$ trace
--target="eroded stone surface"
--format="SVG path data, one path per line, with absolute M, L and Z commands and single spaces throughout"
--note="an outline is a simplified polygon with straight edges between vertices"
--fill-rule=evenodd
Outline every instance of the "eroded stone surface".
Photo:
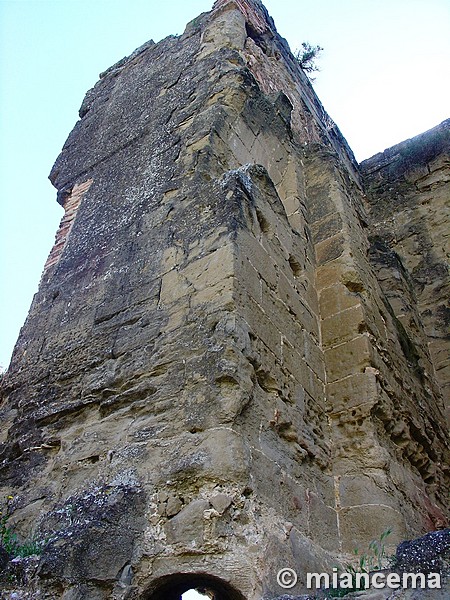
M 371 254 L 380 281 L 396 316 L 415 345 L 410 352 L 410 360 L 417 370 L 427 373 L 435 371 L 442 395 L 448 404 L 450 396 L 449 319 L 448 301 L 450 289 L 448 269 L 448 256 L 450 249 L 448 240 L 449 222 L 450 142 L 450 121 L 448 120 L 431 130 L 391 148 L 363 162 L 362 167 L 368 190 L 372 225 L 371 232 Z
M 80 118 L 50 173 L 67 212 L 2 387 L 1 478 L 4 495 L 14 495 L 14 519 L 23 537 L 33 526 L 51 539 L 30 586 L 36 598 L 177 598 L 184 584 L 209 577 L 234 600 L 279 596 L 276 574 L 284 565 L 299 568 L 297 595 L 305 590 L 306 572 L 330 570 L 338 556 L 377 537 L 391 525 L 394 543 L 445 523 L 447 441 L 433 354 L 405 327 L 370 256 L 374 249 L 359 171 L 349 148 L 328 116 L 261 3 L 254 0 L 217 1 L 212 11 L 191 22 L 182 36 L 147 44 L 105 73 L 83 102 Z M 406 297 L 415 311 L 414 294 Z

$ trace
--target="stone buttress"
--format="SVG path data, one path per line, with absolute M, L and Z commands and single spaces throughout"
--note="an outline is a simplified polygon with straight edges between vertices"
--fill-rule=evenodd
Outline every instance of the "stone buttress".
M 304 592 L 306 573 L 331 569 L 339 555 L 364 547 L 390 525 L 394 541 L 426 531 L 445 520 L 444 454 L 446 446 L 441 396 L 428 349 L 421 345 L 421 371 L 410 362 L 414 344 L 388 301 L 370 259 L 367 204 L 355 158 L 259 0 L 218 0 L 211 11 L 190 22 L 182 36 L 147 44 L 104 73 L 83 101 L 79 118 L 52 170 L 51 179 L 66 211 L 3 386 L 1 478 L 3 493 L 14 497 L 14 517 L 24 537 L 32 526 L 50 539 L 29 589 L 55 598 L 178 600 L 181 592 L 196 586 L 210 587 L 226 600 L 253 600 L 281 595 L 275 576 L 281 567 L 295 567 L 300 580 L 291 593 Z

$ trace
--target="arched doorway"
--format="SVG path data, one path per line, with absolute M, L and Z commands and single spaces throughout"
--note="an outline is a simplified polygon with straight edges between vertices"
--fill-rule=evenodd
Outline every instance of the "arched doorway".
M 182 595 L 189 590 L 199 589 L 206 596 L 205 600 L 208 600 L 208 597 L 214 600 L 246 600 L 243 595 L 229 584 L 221 579 L 204 573 L 176 573 L 162 577 L 152 583 L 149 587 L 142 600 L 182 600 Z

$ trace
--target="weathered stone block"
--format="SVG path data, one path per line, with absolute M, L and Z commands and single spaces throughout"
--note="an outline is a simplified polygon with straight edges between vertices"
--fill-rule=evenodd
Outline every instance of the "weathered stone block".
M 379 397 L 379 392 L 375 374 L 370 372 L 363 373 L 355 373 L 339 380 L 328 384 L 327 389 L 327 396 L 330 402 L 330 410 L 335 413 L 349 410 L 361 404 L 369 404 L 373 406 L 377 401 Z
M 365 368 L 370 366 L 373 352 L 369 339 L 366 335 L 359 335 L 352 340 L 325 350 L 325 358 L 327 363 L 328 377 L 328 382 L 332 382 L 354 374 L 363 372 Z
M 243 256 L 247 257 L 247 258 L 253 267 L 270 287 L 275 288 L 277 284 L 278 277 L 274 259 L 254 237 L 247 234 L 243 234 L 239 236 L 238 242 L 238 246 Z
M 233 498 L 228 495 L 224 494 L 217 494 L 210 499 L 210 503 L 217 512 L 221 515 L 229 508 L 233 501 Z
M 262 299 L 262 288 L 263 282 L 258 272 L 250 262 L 246 256 L 239 256 L 240 260 L 236 268 L 236 277 L 239 288 L 241 283 L 245 281 L 245 286 L 248 294 L 254 299 L 257 304 L 261 305 Z
M 323 289 L 320 294 L 319 305 L 320 303 L 320 314 L 322 319 L 325 319 L 342 311 L 357 305 L 361 302 L 360 298 L 355 292 L 351 292 L 346 286 L 341 283 L 336 283 Z
M 374 471 L 373 473 L 350 476 L 343 476 L 339 477 L 339 494 L 341 507 L 372 505 L 376 504 L 383 505 L 386 493 L 386 487 L 389 487 L 389 483 L 383 470 L 378 472 Z M 401 507 L 397 505 L 397 510 Z
M 281 357 L 281 338 L 282 334 L 266 315 L 260 306 L 255 303 L 250 297 L 246 302 L 241 312 L 247 324 L 252 335 L 258 337 L 277 357 Z
M 343 552 L 352 553 L 356 547 L 361 554 L 368 552 L 368 541 L 380 539 L 380 535 L 390 527 L 394 531 L 392 539 L 399 540 L 406 535 L 406 529 L 403 517 L 399 511 L 392 507 L 371 502 L 371 503 L 346 508 L 342 508 L 339 512 L 339 517 L 342 545 Z
M 323 265 L 340 257 L 343 253 L 346 247 L 345 244 L 345 239 L 342 233 L 339 233 L 323 241 L 316 244 L 316 251 L 317 261 L 319 265 Z
M 321 323 L 322 337 L 323 344 L 325 348 L 339 344 L 353 339 L 365 329 L 365 324 L 366 316 L 361 304 L 360 304 L 344 310 L 327 318 L 323 319 Z
M 192 501 L 176 515 L 172 519 L 168 521 L 165 527 L 166 536 L 168 544 L 179 544 L 192 549 L 201 548 L 204 540 L 204 531 L 205 521 L 204 512 L 209 508 L 209 504 L 207 500 L 198 499 Z
M 316 283 L 319 294 L 323 289 L 338 283 L 346 284 L 347 277 L 351 274 L 359 278 L 359 271 L 348 252 L 346 252 L 337 259 L 321 265 L 317 269 L 317 274 Z
M 332 237 L 340 233 L 343 228 L 343 224 L 341 216 L 337 213 L 334 213 L 330 215 L 319 221 L 314 222 L 312 226 L 313 240 L 315 244 L 316 244 Z

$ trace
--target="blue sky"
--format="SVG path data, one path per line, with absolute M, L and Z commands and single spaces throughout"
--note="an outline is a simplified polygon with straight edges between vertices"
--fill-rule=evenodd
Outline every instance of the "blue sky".
M 157 41 L 170 34 L 181 34 L 187 22 L 212 7 L 212 0 L 88 0 L 0 0 L 0 316 L 0 366 L 7 367 L 14 344 L 27 313 L 62 214 L 62 209 L 56 204 L 56 192 L 47 180 L 52 165 L 78 117 L 78 110 L 86 91 L 94 85 L 100 73 L 149 39 Z M 325 47 L 314 86 L 327 111 L 337 124 L 360 160 L 431 127 L 450 116 L 450 79 L 448 75 L 450 60 L 450 3 L 446 0 L 266 0 L 265 4 L 279 29 L 294 51 L 306 40 Z

